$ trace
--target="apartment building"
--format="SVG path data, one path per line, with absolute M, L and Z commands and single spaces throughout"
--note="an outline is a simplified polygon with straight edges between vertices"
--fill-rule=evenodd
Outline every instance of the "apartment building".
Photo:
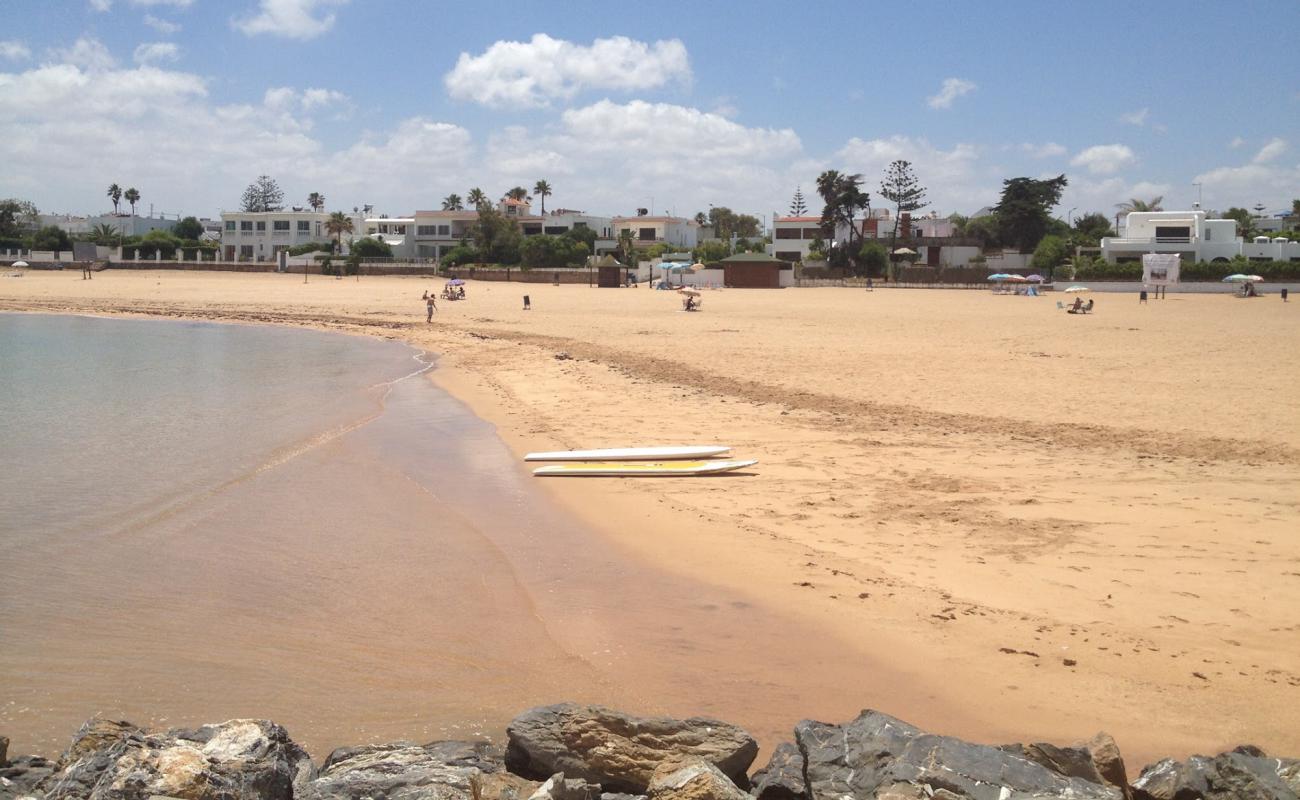
M 638 247 L 648 247 L 658 244 L 665 244 L 685 250 L 693 250 L 697 245 L 698 224 L 693 220 L 671 216 L 635 216 L 633 217 L 614 217 L 611 221 L 615 241 L 619 238 L 624 230 L 630 230 Z
M 820 217 L 808 216 L 786 216 L 773 218 L 773 241 L 769 248 L 770 254 L 778 259 L 792 263 L 807 261 L 813 240 L 824 239 Z
M 1184 261 L 1227 261 L 1239 255 L 1258 261 L 1283 260 L 1300 260 L 1300 243 L 1281 237 L 1257 236 L 1248 244 L 1237 234 L 1236 221 L 1231 219 L 1210 219 L 1204 210 L 1198 208 L 1188 211 L 1132 212 L 1127 214 L 1124 237 L 1103 237 L 1101 244 L 1102 257 L 1111 263 L 1138 261 L 1144 253 L 1176 253 Z
M 329 242 L 332 238 L 326 229 L 330 213 L 311 211 L 276 211 L 272 212 L 222 212 L 221 250 L 223 259 L 229 261 L 273 261 L 279 251 L 303 244 Z M 360 230 L 359 220 L 354 220 L 354 231 Z

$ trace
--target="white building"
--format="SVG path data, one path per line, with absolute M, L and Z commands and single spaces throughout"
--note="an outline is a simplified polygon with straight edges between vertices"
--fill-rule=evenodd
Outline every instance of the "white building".
M 615 241 L 625 229 L 632 231 L 632 237 L 638 247 L 648 247 L 659 244 L 665 244 L 685 250 L 693 250 L 697 245 L 698 224 L 694 220 L 670 216 L 635 216 L 633 217 L 614 217 L 611 221 Z
M 807 216 L 787 216 L 773 218 L 773 242 L 768 248 L 770 256 L 793 263 L 807 261 L 813 240 L 822 239 L 821 217 Z M 828 242 L 823 242 L 823 246 L 829 246 Z
M 410 248 L 412 257 L 440 259 L 457 246 L 468 236 L 479 216 L 476 210 L 439 211 L 416 211 L 413 217 L 413 237 Z
M 1281 238 L 1257 237 L 1250 243 L 1246 243 L 1237 235 L 1236 222 L 1231 219 L 1209 219 L 1206 211 L 1196 209 L 1187 211 L 1129 212 L 1123 237 L 1106 237 L 1101 240 L 1102 257 L 1111 263 L 1139 261 L 1144 253 L 1176 253 L 1185 261 L 1225 262 L 1239 255 L 1255 260 L 1300 260 L 1300 243 Z
M 63 214 L 37 214 L 37 223 L 39 227 L 55 226 L 60 228 L 70 235 L 83 235 L 91 233 L 97 226 L 106 225 L 125 237 L 142 235 L 153 230 L 171 230 L 178 220 L 159 217 L 138 216 L 127 214 L 107 214 L 91 216 L 79 216 Z
M 593 254 L 612 252 L 617 246 L 612 218 L 590 215 L 583 212 L 566 209 L 555 209 L 542 216 L 527 216 L 520 219 L 521 231 L 524 236 L 539 235 L 561 236 L 573 229 L 590 229 L 596 233 Z
M 361 236 L 374 238 L 387 244 L 392 252 L 394 258 L 416 258 L 415 237 L 415 217 L 394 218 L 386 217 L 366 218 L 359 232 Z
M 326 224 L 332 215 L 328 212 L 291 210 L 264 212 L 222 212 L 221 250 L 223 261 L 272 261 L 279 251 L 304 244 L 332 242 L 334 238 L 328 231 Z M 353 224 L 352 236 L 363 235 L 366 220 L 356 215 L 348 215 Z M 344 245 L 351 239 L 347 233 L 342 236 Z

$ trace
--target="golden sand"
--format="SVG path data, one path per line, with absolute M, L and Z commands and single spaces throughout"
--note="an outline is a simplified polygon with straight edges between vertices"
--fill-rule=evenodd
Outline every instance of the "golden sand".
M 1134 295 L 1097 294 L 1095 315 L 1066 316 L 1051 298 L 1005 297 L 983 292 L 827 289 L 706 291 L 703 313 L 686 315 L 670 292 L 471 282 L 466 302 L 441 303 L 432 325 L 426 325 L 420 293 L 442 281 L 415 278 L 311 279 L 288 275 L 110 271 L 83 282 L 76 273 L 35 273 L 0 280 L 0 309 L 125 313 L 294 324 L 397 337 L 442 354 L 435 380 L 467 401 L 517 450 L 699 442 L 731 444 L 736 456 L 761 459 L 753 476 L 711 479 L 550 481 L 545 488 L 639 558 L 748 596 L 825 627 L 893 678 L 844 687 L 840 697 L 808 697 L 809 713 L 872 706 L 925 727 L 982 741 L 1078 739 L 1101 729 L 1114 734 L 1130 761 L 1222 749 L 1246 741 L 1286 755 L 1300 750 L 1300 304 L 1176 294 L 1141 306 Z M 781 641 L 754 641 L 755 659 Z

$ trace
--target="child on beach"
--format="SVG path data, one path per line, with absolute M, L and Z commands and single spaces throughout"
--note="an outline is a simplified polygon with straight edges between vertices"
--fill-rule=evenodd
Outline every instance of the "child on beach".
M 436 309 L 435 296 L 432 294 L 426 291 L 423 296 L 426 302 L 427 315 L 426 316 L 426 323 L 431 323 L 432 316 Z

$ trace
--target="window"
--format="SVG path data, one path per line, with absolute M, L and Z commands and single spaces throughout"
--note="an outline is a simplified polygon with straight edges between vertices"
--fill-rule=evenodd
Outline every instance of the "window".
M 253 222 L 249 220 L 240 221 L 240 228 L 241 232 L 252 232 L 253 228 Z
M 794 251 L 778 251 L 774 254 L 776 258 L 787 261 L 796 262 L 801 261 L 802 257 L 801 253 Z
M 815 228 L 803 228 L 803 239 L 808 240 L 816 239 L 822 236 L 822 230 L 819 228 L 813 227 Z
M 543 231 L 547 235 L 560 235 L 565 233 L 568 229 L 563 226 L 546 226 Z
M 572 226 L 576 229 L 580 228 L 584 229 L 588 227 L 588 223 L 581 221 L 575 221 Z
M 266 221 L 256 221 L 256 229 L 258 233 L 265 233 L 266 229 Z
M 450 236 L 450 225 L 438 225 L 438 236 Z
M 656 229 L 652 227 L 648 228 L 640 228 L 638 238 L 641 241 L 654 241 L 656 238 Z
M 299 220 L 297 223 L 297 232 L 300 234 L 310 234 L 311 225 L 310 221 L 306 220 Z
M 234 232 L 236 229 L 236 221 L 232 220 L 226 220 L 225 223 L 225 231 L 230 232 Z
M 1157 239 L 1173 239 L 1177 238 L 1186 239 L 1190 239 L 1190 228 L 1183 226 L 1157 226 L 1155 234 Z
M 253 245 L 241 245 L 239 255 L 240 259 L 251 259 L 253 256 Z
M 802 231 L 801 229 L 782 228 L 775 229 L 775 238 L 779 240 L 788 239 L 800 239 Z
M 1212 228 L 1206 225 L 1205 232 L 1205 241 L 1212 241 Z
M 427 237 L 431 237 L 436 235 L 436 226 L 432 225 L 418 225 L 416 231 L 416 236 Z
M 405 224 L 393 226 L 393 233 L 399 235 L 405 235 L 407 232 L 407 227 Z
M 288 233 L 290 229 L 290 220 L 273 220 L 273 231 L 279 233 L 281 232 Z

